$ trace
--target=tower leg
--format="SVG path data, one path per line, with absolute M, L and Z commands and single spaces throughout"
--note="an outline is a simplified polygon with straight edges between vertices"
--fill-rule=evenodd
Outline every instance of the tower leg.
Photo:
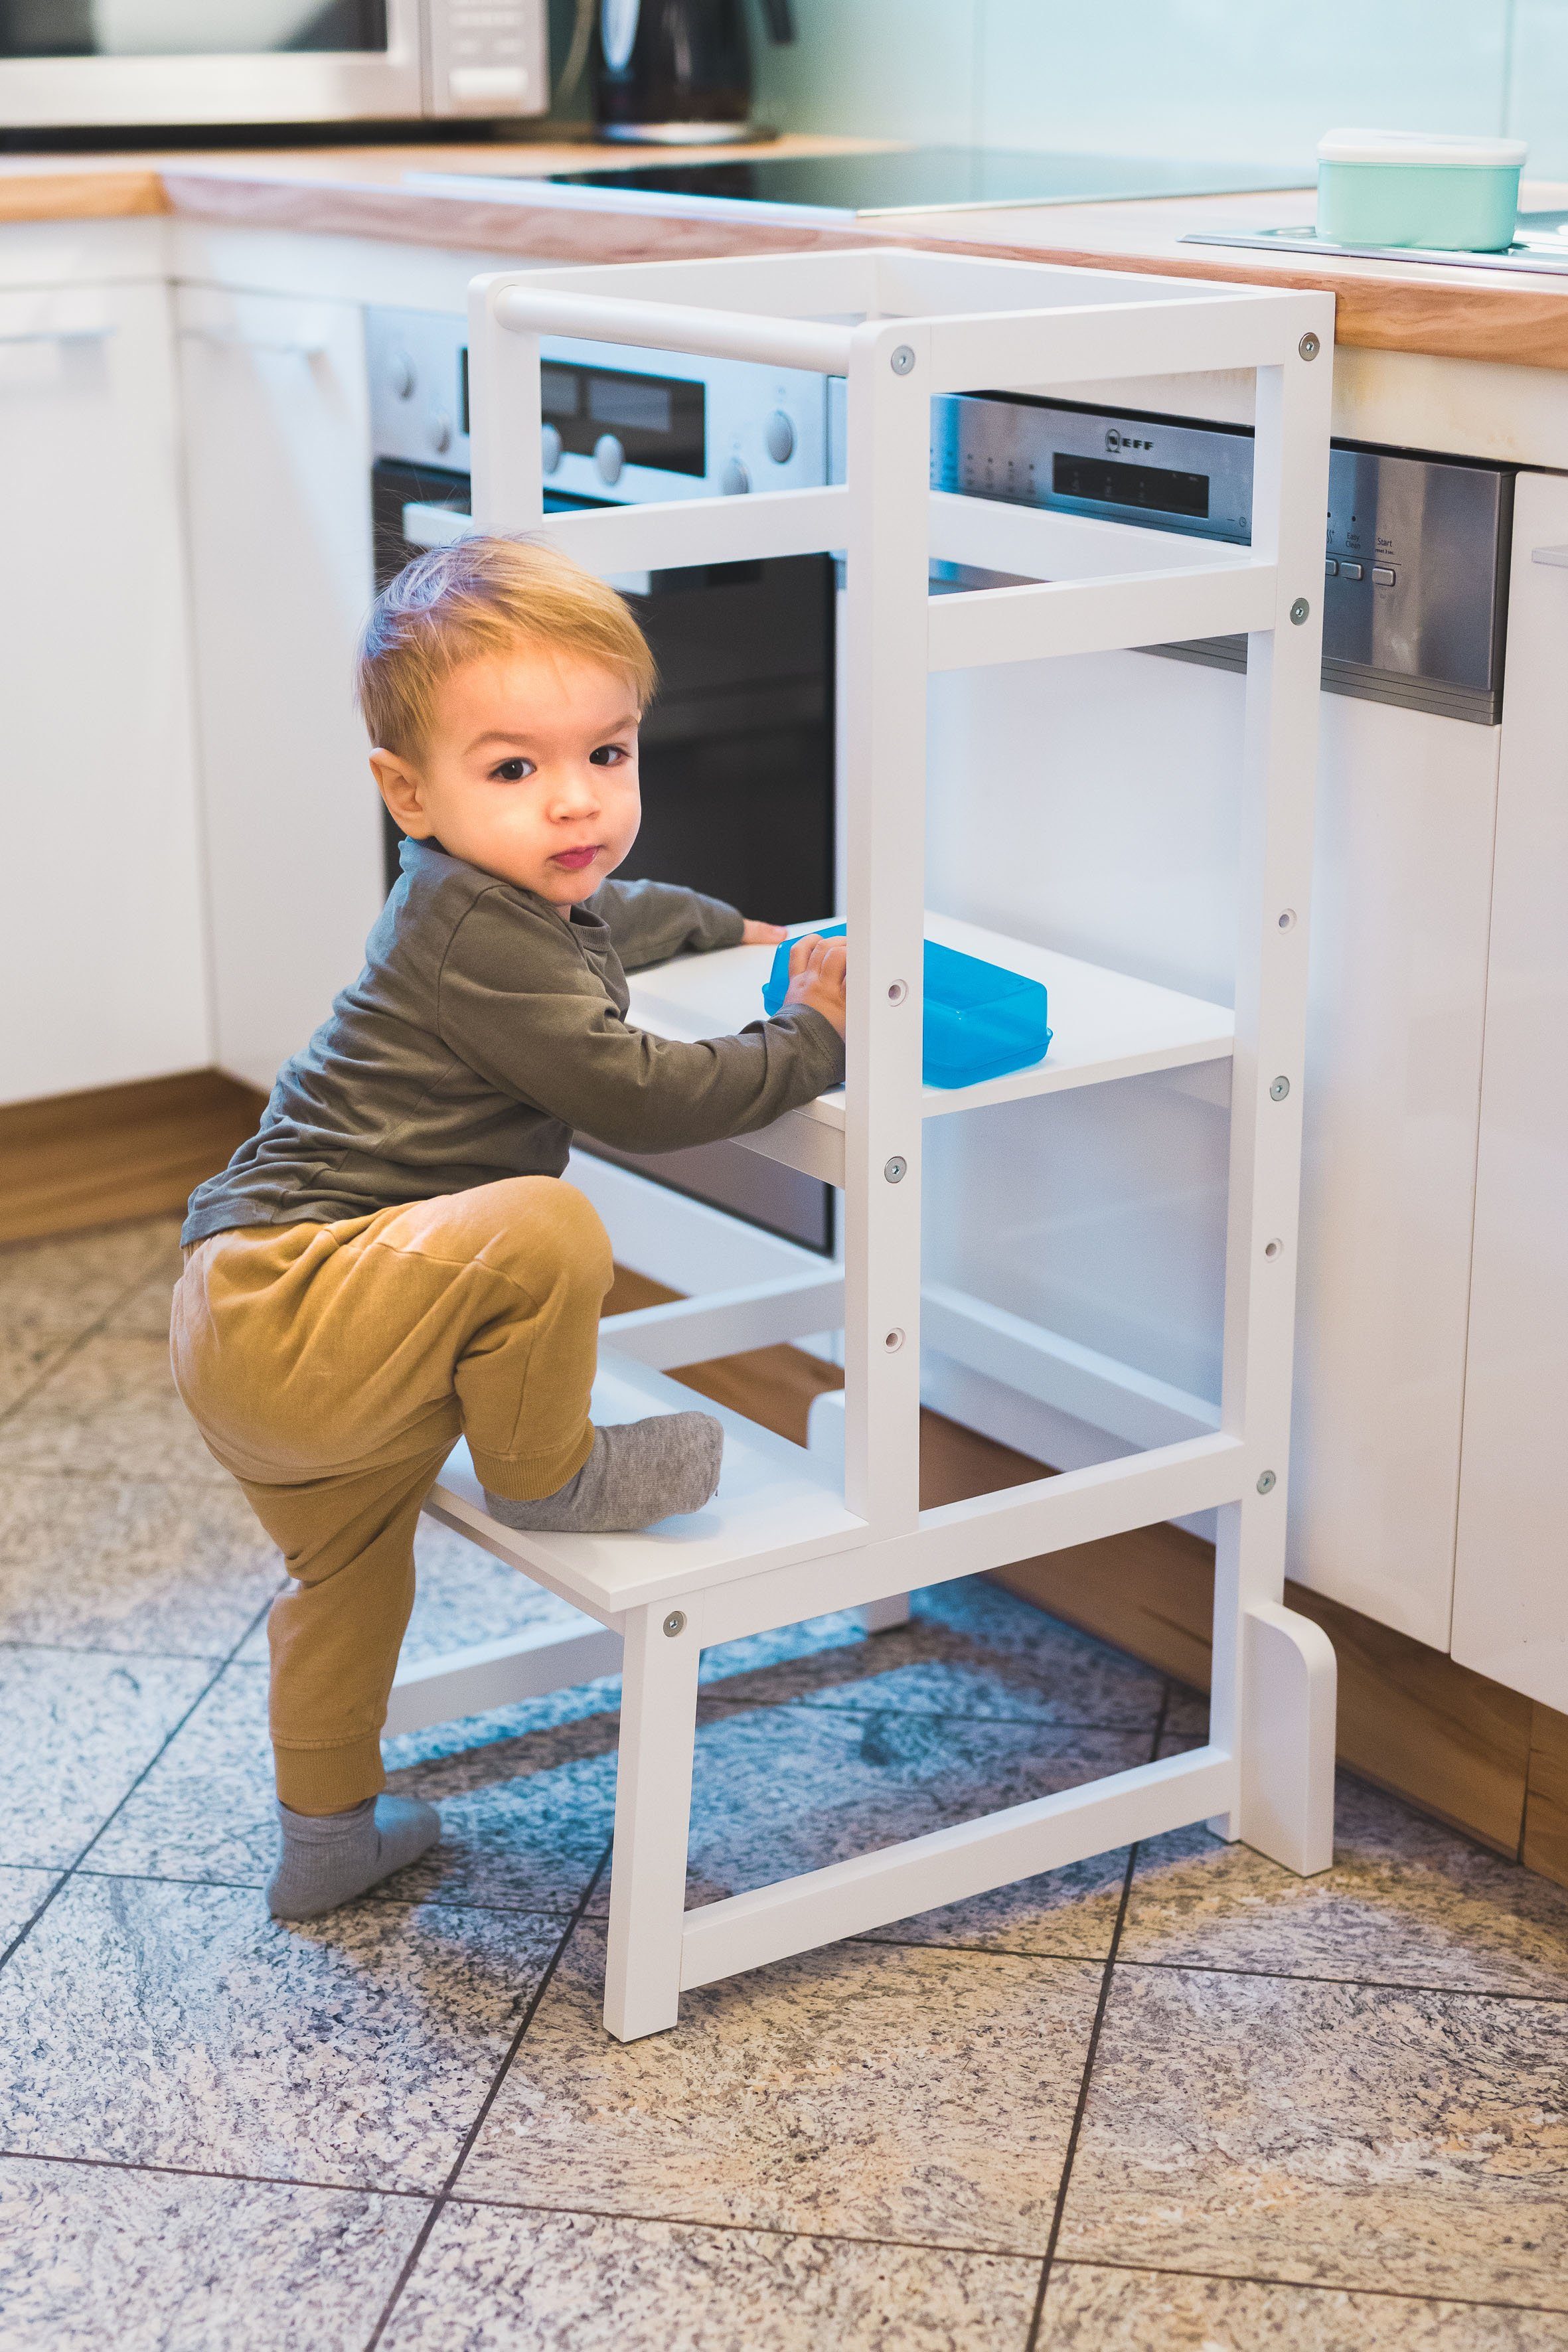
M 842 1472 L 845 1457 L 846 1429 L 844 1391 L 827 1391 L 814 1399 L 808 1412 L 807 1450 Z M 905 1592 L 864 1604 L 852 1612 L 868 1635 L 892 1630 L 908 1622 L 910 1615 L 910 1596 Z
M 684 1608 L 647 1607 L 628 1614 L 626 1627 L 605 2012 L 605 2029 L 623 2042 L 672 2028 L 678 2023 L 700 1636 L 699 1595 Z
M 1279 1603 L 1255 1602 L 1247 1612 L 1243 1633 L 1245 1657 L 1242 1712 L 1240 1838 L 1253 1848 L 1304 1877 L 1330 1868 L 1333 1858 L 1334 1783 L 1337 1662 L 1329 1636 L 1313 1621 Z

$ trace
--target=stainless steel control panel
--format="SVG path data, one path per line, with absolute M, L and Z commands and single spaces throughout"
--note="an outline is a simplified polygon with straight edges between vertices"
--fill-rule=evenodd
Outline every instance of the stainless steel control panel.
M 542 340 L 545 487 L 566 497 L 625 503 L 813 487 L 826 479 L 826 380 L 815 373 L 558 338 Z M 466 320 L 449 314 L 373 308 L 365 320 L 374 455 L 467 474 L 470 469 Z
M 1341 443 L 1331 450 L 1324 585 L 1324 688 L 1489 725 L 1501 717 L 1503 626 L 1514 469 Z M 1247 429 L 1010 396 L 963 394 L 933 403 L 931 482 L 942 488 L 1245 544 L 1251 539 L 1252 434 Z M 1245 667 L 1245 641 L 1237 637 L 1159 650 L 1235 668 Z

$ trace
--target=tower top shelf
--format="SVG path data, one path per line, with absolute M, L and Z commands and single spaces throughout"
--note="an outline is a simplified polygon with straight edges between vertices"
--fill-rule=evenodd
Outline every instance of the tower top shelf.
M 921 1113 L 924 1119 L 1130 1076 L 1229 1058 L 1234 1043 L 1235 1017 L 1227 1008 L 941 914 L 927 912 L 926 935 L 931 940 L 1043 983 L 1047 990 L 1054 1038 L 1046 1057 L 1035 1065 L 965 1088 L 921 1087 Z M 771 947 L 741 947 L 676 959 L 631 977 L 630 1023 L 654 1034 L 687 1042 L 732 1033 L 763 1016 L 762 991 L 775 952 Z M 743 1139 L 750 1148 L 842 1184 L 846 1107 L 845 1089 L 837 1088 L 759 1135 Z

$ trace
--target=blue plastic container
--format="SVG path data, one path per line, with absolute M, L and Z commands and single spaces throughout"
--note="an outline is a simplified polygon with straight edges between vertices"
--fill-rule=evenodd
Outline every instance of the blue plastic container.
M 1053 1036 L 1047 1023 L 1047 991 L 1042 983 L 927 940 L 923 948 L 924 1020 L 922 1072 L 925 1084 L 950 1088 L 972 1085 L 1031 1066 L 1044 1057 Z M 765 1011 L 772 1015 L 781 1008 L 789 984 L 789 956 L 796 939 L 780 944 L 763 993 Z M 840 922 L 799 937 L 842 937 L 847 927 Z

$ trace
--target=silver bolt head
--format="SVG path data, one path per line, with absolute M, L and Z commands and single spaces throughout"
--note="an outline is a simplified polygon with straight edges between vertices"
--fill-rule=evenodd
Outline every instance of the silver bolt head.
M 668 1613 L 663 1621 L 662 1631 L 667 1637 L 676 1638 L 685 1630 L 688 1621 L 684 1612 L 677 1610 Z
M 904 1344 L 905 1334 L 902 1328 L 895 1327 L 886 1334 L 884 1343 L 887 1352 L 891 1353 L 899 1351 Z
M 1309 331 L 1300 338 L 1299 344 L 1299 352 L 1302 360 L 1310 362 L 1318 356 L 1321 347 L 1320 340 L 1316 333 Z
M 1276 1474 L 1271 1470 L 1266 1470 L 1260 1474 L 1257 1482 L 1257 1490 L 1259 1495 L 1266 1495 L 1272 1491 L 1277 1484 Z
M 894 349 L 890 356 L 890 365 L 893 373 L 900 376 L 907 376 L 915 367 L 915 353 L 910 346 L 901 344 Z
M 1289 617 L 1293 625 L 1302 625 L 1310 617 L 1310 606 L 1307 598 L 1298 598 L 1290 605 Z
M 884 1167 L 884 1177 L 889 1183 L 895 1184 L 902 1181 L 907 1172 L 907 1161 L 902 1157 L 895 1155 L 888 1160 Z
M 900 980 L 895 980 L 889 985 L 887 992 L 889 1002 L 895 1005 L 901 1004 L 906 999 L 908 992 L 907 983 Z
M 1269 1089 L 1270 1098 L 1278 1102 L 1287 1098 L 1290 1091 L 1290 1084 L 1288 1077 L 1282 1075 L 1276 1077 L 1271 1083 Z

